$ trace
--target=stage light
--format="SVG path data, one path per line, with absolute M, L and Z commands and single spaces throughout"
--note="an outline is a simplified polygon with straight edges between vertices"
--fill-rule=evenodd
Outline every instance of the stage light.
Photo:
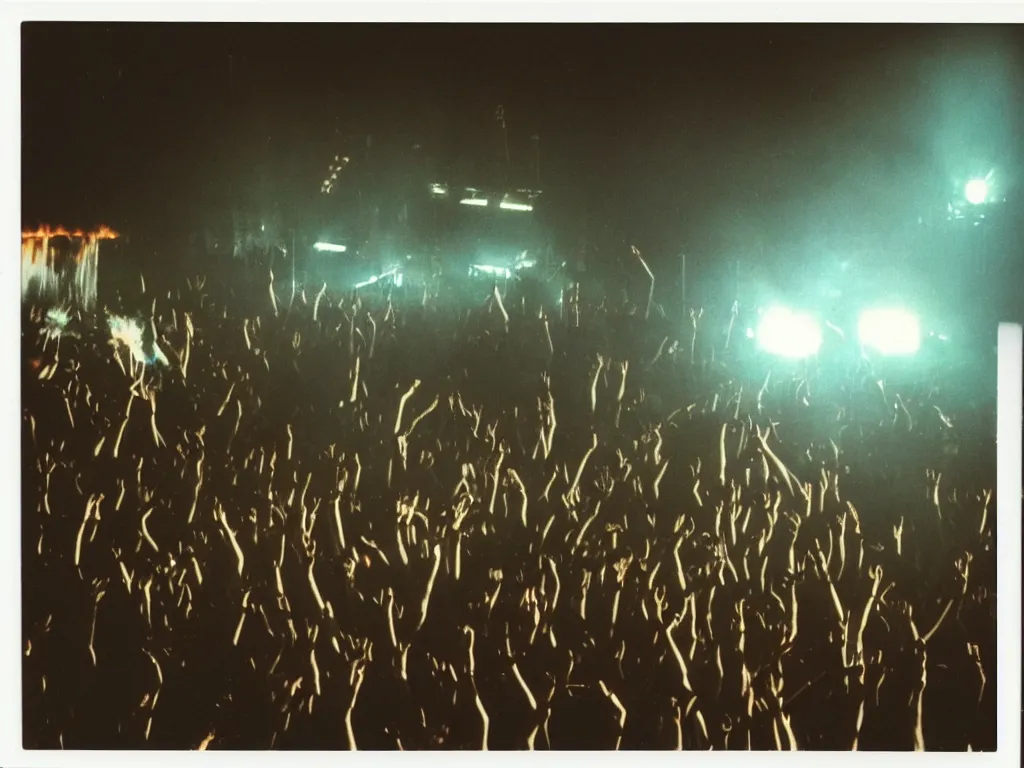
M 533 210 L 533 206 L 528 204 L 514 202 L 506 200 L 504 200 L 500 203 L 499 207 L 504 210 L 528 212 Z
M 448 188 L 446 184 L 435 183 L 431 185 L 431 194 L 438 197 L 442 197 L 447 196 L 448 192 Z
M 964 189 L 964 194 L 967 201 L 974 205 L 984 204 L 987 200 L 989 195 L 989 189 L 988 182 L 984 179 L 979 178 L 968 181 Z
M 460 200 L 460 204 L 469 206 L 473 206 L 484 207 L 488 205 L 488 200 L 485 198 L 465 198 Z
M 325 242 L 318 242 L 314 244 L 314 249 L 318 252 L 343 253 L 347 250 L 346 246 Z
M 920 323 L 912 313 L 899 309 L 875 309 L 863 311 L 858 324 L 858 334 L 861 345 L 886 356 L 913 355 L 919 350 L 921 339 Z
M 511 277 L 511 272 L 508 268 L 490 265 L 479 264 L 475 264 L 470 267 L 470 276 L 474 276 L 477 272 L 491 275 L 497 277 L 502 277 L 507 279 Z
M 822 343 L 822 334 L 818 322 L 807 314 L 795 312 L 783 307 L 774 307 L 767 310 L 763 316 L 756 332 L 757 338 L 762 348 L 770 354 L 793 359 L 799 359 L 812 356 L 818 352 Z

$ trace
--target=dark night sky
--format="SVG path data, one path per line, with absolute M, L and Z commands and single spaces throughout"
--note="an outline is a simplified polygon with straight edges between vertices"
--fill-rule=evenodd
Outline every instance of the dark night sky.
M 23 28 L 23 220 L 86 226 L 102 222 L 135 229 L 155 227 L 154 221 L 185 227 L 227 205 L 227 181 L 266 161 L 281 188 L 315 183 L 332 133 L 409 136 L 456 155 L 479 148 L 498 104 L 504 105 L 514 145 L 540 133 L 545 184 L 570 230 L 588 217 L 593 232 L 663 251 L 679 247 L 732 248 L 759 238 L 770 243 L 813 240 L 822 229 L 840 233 L 871 225 L 881 229 L 925 204 L 944 203 L 945 186 L 960 175 L 998 168 L 1008 186 L 1016 184 L 1024 96 L 1019 28 L 821 25 L 349 25 L 25 24 Z

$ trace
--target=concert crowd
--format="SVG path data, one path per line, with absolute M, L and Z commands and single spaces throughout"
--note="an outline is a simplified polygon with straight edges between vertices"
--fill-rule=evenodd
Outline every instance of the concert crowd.
M 23 651 L 24 743 L 27 748 L 292 749 L 625 749 L 994 750 L 996 638 L 994 389 L 970 402 L 933 372 L 899 389 L 865 362 L 824 387 L 809 363 L 753 369 L 740 353 L 745 338 L 726 305 L 683 316 L 644 297 L 548 300 L 518 284 L 480 284 L 472 301 L 444 302 L 429 291 L 375 287 L 357 293 L 295 288 L 278 277 L 245 296 L 195 277 L 158 288 L 140 280 L 128 300 L 55 322 L 44 306 L 25 305 L 23 329 Z M 120 314 L 137 320 L 146 340 L 133 346 Z

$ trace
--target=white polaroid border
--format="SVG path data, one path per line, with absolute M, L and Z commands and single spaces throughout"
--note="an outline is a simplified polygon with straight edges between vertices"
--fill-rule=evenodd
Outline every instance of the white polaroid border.
M 448 2 L 429 0 L 338 2 L 327 0 L 302 0 L 295 2 L 252 2 L 248 0 L 222 0 L 208 3 L 191 0 L 139 0 L 112 2 L 24 0 L 4 6 L 4 15 L 16 20 L 91 21 L 103 20 L 120 21 L 359 22 L 463 22 L 500 23 L 514 22 L 605 23 L 628 22 L 713 22 L 934 23 L 1007 23 L 1024 21 L 1024 10 L 1016 0 L 990 0 L 983 2 L 912 0 L 903 2 L 827 0 L 797 2 L 765 0 L 705 0 L 701 2 L 658 0 L 633 3 L 579 0 L 484 0 Z
M 942 766 L 1016 766 L 1020 764 L 1021 426 L 1021 326 L 1003 326 L 999 330 L 999 410 L 997 518 L 999 614 L 998 619 L 998 752 L 969 754 L 813 753 L 689 753 L 681 757 L 663 752 L 624 757 L 614 753 L 493 753 L 484 758 L 472 753 L 374 755 L 323 753 L 130 752 L 126 751 L 64 752 L 23 751 L 21 745 L 20 526 L 21 436 L 20 380 L 14 376 L 0 377 L 0 411 L 3 415 L 1 485 L 10 501 L 2 516 L 0 591 L 0 766 L 100 766 L 243 765 L 247 768 L 282 764 L 321 767 L 398 760 L 434 766 L 485 759 L 494 764 L 527 763 L 532 766 L 610 763 L 639 759 L 651 765 L 675 766 L 679 760 L 698 765 L 818 766 L 823 760 L 840 766 L 869 762 L 880 767 L 923 762 Z M 13 250 L 20 237 L 20 23 L 25 20 L 340 22 L 458 21 L 463 22 L 866 22 L 1017 23 L 1024 21 L 1024 4 L 1017 2 L 804 2 L 648 2 L 644 3 L 534 2 L 515 3 L 484 0 L 473 2 L 254 3 L 246 2 L 197 3 L 162 0 L 138 0 L 132 3 L 40 2 L 0 5 L 0 242 L 9 243 L 9 256 L 0 260 L 0 314 L 0 359 L 20 360 L 20 265 Z M 20 370 L 20 365 L 8 363 L 8 370 Z
M 996 522 L 998 608 L 997 613 L 997 659 L 998 669 L 997 708 L 998 750 L 1014 751 L 1019 765 L 1021 753 L 1021 529 L 1022 465 L 1022 400 L 1024 396 L 1022 349 L 1022 325 L 1003 322 L 998 329 L 998 390 Z

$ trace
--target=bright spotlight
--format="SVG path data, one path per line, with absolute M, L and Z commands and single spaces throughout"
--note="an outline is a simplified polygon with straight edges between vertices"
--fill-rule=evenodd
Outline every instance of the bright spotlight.
M 484 207 L 488 205 L 488 200 L 485 198 L 465 198 L 460 200 L 460 204 L 469 206 L 473 206 Z
M 965 184 L 964 192 L 966 200 L 971 204 L 976 205 L 982 204 L 987 201 L 989 194 L 989 187 L 986 179 L 972 179 Z
M 763 349 L 771 354 L 794 359 L 800 359 L 812 356 L 818 352 L 822 343 L 822 333 L 818 323 L 812 316 L 780 307 L 775 307 L 766 311 L 761 320 L 756 333 L 758 341 Z
M 327 242 L 318 242 L 314 244 L 314 249 L 318 252 L 343 253 L 347 250 L 346 246 Z
M 912 313 L 898 309 L 876 309 L 863 312 L 858 323 L 858 335 L 862 346 L 870 348 L 883 355 L 889 356 L 912 355 L 920 349 L 921 334 L 919 321 Z

